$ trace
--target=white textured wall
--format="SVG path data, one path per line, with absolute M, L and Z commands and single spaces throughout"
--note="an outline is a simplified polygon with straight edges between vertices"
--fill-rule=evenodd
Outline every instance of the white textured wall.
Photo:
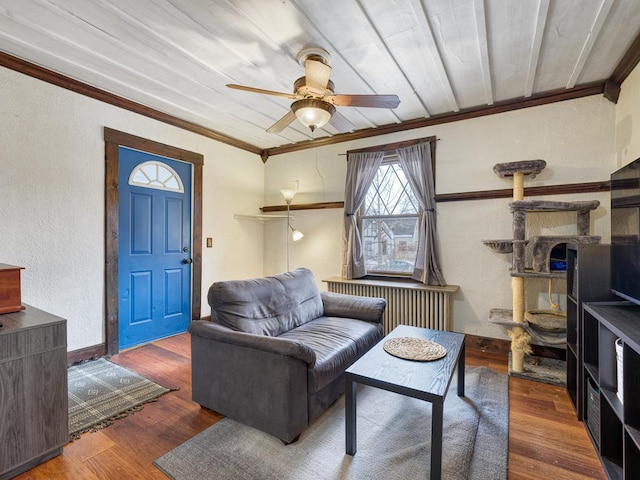
M 437 145 L 437 194 L 510 188 L 512 183 L 496 176 L 492 170 L 494 163 L 543 158 L 549 166 L 534 180 L 526 182 L 526 186 L 554 185 L 608 180 L 610 174 L 615 168 L 615 106 L 600 95 L 585 98 L 399 133 L 391 135 L 276 156 L 267 161 L 265 175 L 265 204 L 283 204 L 278 190 L 294 179 L 300 181 L 300 192 L 293 203 L 307 203 L 343 200 L 347 158 L 339 155 L 350 149 L 436 135 L 440 140 Z M 447 283 L 460 285 L 460 291 L 454 296 L 454 330 L 485 336 L 504 338 L 503 331 L 487 321 L 490 308 L 511 308 L 510 277 L 508 273 L 511 256 L 497 255 L 480 243 L 482 239 L 512 238 L 509 199 L 442 202 L 438 206 L 438 225 L 444 273 Z M 302 242 L 291 245 L 291 267 L 306 266 L 312 269 L 318 280 L 341 273 L 342 209 L 296 211 L 294 224 L 306 234 Z M 265 274 L 285 270 L 283 227 L 272 222 L 265 228 Z M 575 214 L 535 215 L 529 217 L 528 236 L 539 232 L 549 234 L 575 233 Z M 602 205 L 592 216 L 592 233 L 602 235 L 605 242 L 609 240 L 609 194 L 582 194 L 548 197 L 553 200 L 599 200 Z M 546 308 L 547 281 L 527 281 L 528 308 Z M 564 281 L 554 284 L 554 290 L 561 291 L 566 287 Z M 540 299 L 540 305 L 532 305 Z
M 621 93 L 616 108 L 616 146 L 617 166 L 621 167 L 640 157 L 640 65 L 638 65 L 622 84 Z
M 263 270 L 263 228 L 258 222 L 245 222 L 234 219 L 232 214 L 241 210 L 257 210 L 263 201 L 264 166 L 257 156 L 45 83 L 9 70 L 0 69 L 0 262 L 26 267 L 22 276 L 22 301 L 68 319 L 68 350 L 75 350 L 104 342 L 104 146 L 102 131 L 104 126 L 203 154 L 205 159 L 203 186 L 203 237 L 213 237 L 213 249 L 203 248 L 203 268 L 202 315 L 210 313 L 206 298 L 207 287 L 215 280 L 259 276 Z

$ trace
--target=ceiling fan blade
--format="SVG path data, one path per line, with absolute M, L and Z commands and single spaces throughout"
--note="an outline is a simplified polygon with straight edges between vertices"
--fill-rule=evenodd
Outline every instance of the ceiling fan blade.
M 245 86 L 233 84 L 227 84 L 226 86 L 233 89 L 263 94 L 268 95 L 277 96 L 292 99 L 299 99 L 299 96 L 295 94 L 285 93 L 268 90 Z
M 309 59 L 305 60 L 305 82 L 307 87 L 310 88 L 319 90 L 320 92 L 324 92 L 327 86 L 332 70 L 330 66 L 320 61 Z
M 329 122 L 338 132 L 343 133 L 351 131 L 355 129 L 355 126 L 345 117 L 337 111 L 333 113 L 333 114 Z
M 295 113 L 291 110 L 265 131 L 269 133 L 278 133 L 280 132 L 296 119 Z
M 327 101 L 332 104 L 338 106 L 364 107 L 381 108 L 386 108 L 395 109 L 400 103 L 400 98 L 396 95 L 357 95 L 339 94 L 326 96 L 323 100 Z

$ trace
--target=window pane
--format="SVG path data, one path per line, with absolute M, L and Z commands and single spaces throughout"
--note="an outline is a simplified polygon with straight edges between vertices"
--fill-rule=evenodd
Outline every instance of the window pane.
M 416 255 L 418 238 L 418 217 L 395 219 L 384 218 L 362 219 L 362 234 L 365 264 L 368 271 L 373 272 L 412 273 Z
M 396 163 L 385 163 L 380 166 L 372 184 L 366 195 L 363 209 L 365 218 L 362 218 L 362 240 L 364 252 L 365 264 L 368 272 L 373 273 L 408 274 L 413 272 L 417 248 L 418 236 L 418 219 L 419 205 L 402 169 L 397 161 Z M 395 219 L 394 215 L 403 216 Z
M 129 184 L 144 187 L 181 192 L 185 191 L 176 172 L 167 165 L 156 161 L 148 161 L 140 164 L 133 169 L 129 179 Z
M 175 177 L 171 177 L 165 182 L 165 186 L 169 189 L 174 190 L 179 190 L 180 188 L 180 186 L 177 181 Z
M 403 171 L 398 163 L 381 165 L 373 182 L 367 193 L 365 201 L 365 215 L 384 215 L 417 214 L 418 210 L 418 203 L 410 187 Z

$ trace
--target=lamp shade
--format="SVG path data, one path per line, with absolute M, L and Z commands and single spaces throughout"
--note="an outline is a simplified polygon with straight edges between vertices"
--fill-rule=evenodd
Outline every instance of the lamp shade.
M 296 194 L 298 190 L 290 189 L 281 189 L 280 191 L 284 198 L 287 203 L 290 203 Z
M 292 228 L 292 238 L 294 242 L 301 240 L 304 236 L 304 234 L 298 230 Z
M 316 99 L 303 99 L 295 102 L 291 105 L 291 109 L 295 114 L 298 120 L 305 126 L 309 128 L 313 131 L 317 128 L 320 128 L 327 124 L 335 112 L 335 107 L 328 102 Z

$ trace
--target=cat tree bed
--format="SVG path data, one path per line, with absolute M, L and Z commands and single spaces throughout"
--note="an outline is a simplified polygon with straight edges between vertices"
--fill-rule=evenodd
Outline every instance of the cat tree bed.
M 534 318 L 542 315 L 535 314 L 535 312 L 543 312 L 542 310 L 532 310 L 525 312 L 525 321 L 521 322 L 513 322 L 513 310 L 509 309 L 500 309 L 496 308 L 490 310 L 489 322 L 502 326 L 508 332 L 513 328 L 521 328 L 537 343 L 545 346 L 562 347 L 566 345 L 566 316 L 562 316 L 562 312 L 556 312 L 558 316 L 553 330 L 549 328 L 551 323 L 545 321 L 541 318 Z M 544 311 L 548 319 L 551 310 Z M 528 315 L 527 312 L 534 312 Z M 542 326 L 537 323 L 543 324 Z
M 529 325 L 533 325 L 535 329 L 537 329 L 543 332 L 554 333 L 566 333 L 566 312 L 562 312 L 558 310 L 548 310 L 533 309 L 525 311 L 525 319 Z

